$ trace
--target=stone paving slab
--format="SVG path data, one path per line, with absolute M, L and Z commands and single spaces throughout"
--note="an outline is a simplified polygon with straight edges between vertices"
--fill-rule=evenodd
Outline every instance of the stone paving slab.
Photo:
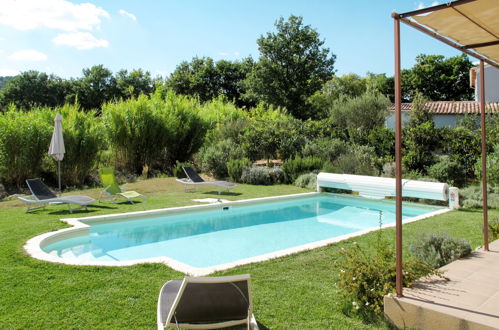
M 385 314 L 388 319 L 397 326 L 402 328 L 441 329 L 499 329 L 499 239 L 489 245 L 490 251 L 477 250 L 468 257 L 454 262 L 441 268 L 446 278 L 432 277 L 419 280 L 415 283 L 413 288 L 404 288 L 404 297 L 385 296 Z

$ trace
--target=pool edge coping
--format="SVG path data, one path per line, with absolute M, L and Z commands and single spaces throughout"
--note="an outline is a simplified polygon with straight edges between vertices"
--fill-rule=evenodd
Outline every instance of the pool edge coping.
M 394 227 L 395 223 L 388 224 L 363 230 L 348 234 L 293 247 L 257 256 L 219 265 L 201 268 L 190 266 L 172 258 L 164 256 L 137 260 L 119 261 L 84 261 L 74 258 L 63 258 L 52 255 L 42 250 L 42 246 L 50 239 L 57 241 L 57 238 L 63 237 L 67 238 L 71 235 L 79 234 L 83 231 L 88 231 L 91 226 L 80 221 L 98 222 L 99 220 L 114 219 L 119 218 L 123 219 L 144 215 L 148 216 L 165 213 L 175 214 L 195 210 L 209 210 L 224 205 L 228 206 L 241 205 L 250 205 L 255 202 L 267 201 L 290 200 L 302 197 L 310 197 L 324 195 L 338 195 L 333 193 L 315 192 L 265 197 L 219 203 L 215 203 L 149 210 L 78 218 L 61 218 L 60 221 L 67 223 L 70 227 L 38 235 L 29 239 L 23 246 L 24 250 L 32 257 L 39 260 L 76 266 L 105 266 L 118 267 L 129 266 L 146 263 L 161 263 L 177 271 L 193 276 L 201 276 L 208 275 L 214 272 L 225 270 L 239 266 L 265 261 L 325 246 L 382 229 Z M 444 208 L 404 220 L 404 224 L 410 223 L 452 211 L 450 208 Z M 358 196 L 346 195 L 339 197 L 354 198 Z

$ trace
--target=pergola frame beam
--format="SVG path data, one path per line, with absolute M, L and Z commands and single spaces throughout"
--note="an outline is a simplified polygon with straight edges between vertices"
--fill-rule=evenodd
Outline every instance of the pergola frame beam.
M 396 174 L 396 289 L 396 293 L 399 297 L 403 296 L 402 233 L 402 158 L 401 149 L 402 133 L 401 102 L 400 39 L 400 21 L 456 49 L 480 60 L 480 82 L 479 80 L 480 91 L 481 140 L 482 158 L 482 187 L 483 209 L 483 228 L 484 250 L 489 251 L 488 236 L 488 209 L 487 200 L 486 137 L 485 104 L 485 75 L 484 62 L 499 69 L 499 62 L 488 58 L 474 51 L 469 50 L 469 48 L 479 48 L 498 44 L 499 41 L 486 42 L 472 45 L 461 45 L 449 39 L 442 36 L 428 28 L 409 19 L 409 17 L 423 14 L 445 9 L 452 8 L 458 11 L 456 7 L 477 0 L 459 0 L 449 3 L 400 14 L 393 12 L 392 17 L 394 20 L 394 41 L 395 69 L 394 78 L 395 88 L 394 92 L 395 96 L 395 152 Z
M 461 45 L 448 39 L 441 36 L 437 33 L 429 29 L 406 18 L 402 18 L 400 14 L 393 13 L 392 17 L 401 21 L 405 24 L 410 26 L 448 45 L 458 50 L 478 59 L 482 60 L 486 63 L 495 67 L 499 69 L 499 63 L 496 62 L 469 49 L 467 49 L 472 47 Z
M 499 40 L 494 41 L 486 42 L 482 43 L 472 44 L 464 46 L 465 49 L 476 48 L 488 47 L 489 46 L 497 45 L 499 44 Z
M 452 2 L 434 6 L 432 7 L 424 8 L 404 13 L 400 14 L 398 14 L 399 18 L 404 18 L 419 15 L 436 11 L 443 9 L 446 9 L 452 7 L 457 7 L 457 6 L 476 1 L 477 0 L 460 0 Z

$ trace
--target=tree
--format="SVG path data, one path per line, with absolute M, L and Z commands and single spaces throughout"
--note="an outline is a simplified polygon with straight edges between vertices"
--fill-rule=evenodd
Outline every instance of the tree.
M 435 163 L 434 151 L 439 147 L 441 141 L 441 137 L 437 128 L 436 128 L 431 115 L 425 105 L 428 100 L 420 93 L 416 92 L 415 96 L 412 103 L 412 108 L 410 112 L 410 118 L 404 130 L 404 142 L 406 150 L 403 156 L 403 163 L 406 169 L 410 171 L 415 171 L 425 175 L 429 167 Z
M 240 61 L 233 61 L 221 60 L 216 63 L 216 69 L 219 81 L 219 93 L 226 96 L 228 100 L 233 101 L 238 107 L 248 107 L 255 106 L 255 104 L 249 100 L 244 99 L 245 90 L 243 82 L 251 71 L 255 61 L 250 57 L 249 57 Z
M 353 73 L 342 75 L 341 77 L 335 76 L 324 84 L 321 90 L 314 93 L 308 100 L 311 106 L 316 107 L 312 116 L 313 119 L 320 119 L 324 118 L 332 104 L 341 97 L 356 97 L 361 95 L 366 92 L 366 79 L 361 77 Z
M 249 58 L 239 61 L 233 61 L 221 60 L 215 63 L 211 58 L 207 57 L 199 58 L 195 57 L 189 62 L 185 61 L 178 65 L 174 72 L 170 76 L 166 82 L 166 86 L 178 94 L 196 96 L 203 102 L 209 101 L 221 95 L 226 96 L 228 100 L 234 101 L 239 106 L 247 106 L 249 103 L 242 99 L 244 92 L 244 87 L 241 83 L 247 76 L 253 65 L 253 60 Z
M 136 70 L 132 70 L 130 73 L 126 70 L 121 70 L 117 72 L 115 76 L 116 82 L 116 86 L 119 96 L 124 99 L 132 97 L 137 97 L 141 94 L 150 95 L 154 90 L 154 82 L 151 77 L 150 72 L 146 71 L 145 72 L 141 69 Z
M 7 83 L 7 82 L 13 78 L 15 77 L 13 76 L 1 76 L 0 79 L 0 91 Z
M 323 47 L 325 41 L 319 40 L 319 32 L 307 25 L 303 25 L 301 17 L 291 16 L 286 22 L 282 17 L 275 24 L 277 31 L 260 37 L 257 41 L 260 53 L 259 61 L 245 82 L 248 91 L 246 96 L 251 99 L 286 108 L 295 118 L 306 119 L 312 117 L 311 108 L 307 101 L 309 97 L 319 90 L 325 82 L 333 77 L 335 60 L 336 56 L 330 53 L 329 49 Z
M 386 74 L 375 74 L 368 71 L 366 79 L 366 87 L 367 91 L 375 93 L 379 93 L 386 96 L 394 103 L 394 77 L 387 77 Z
M 52 107 L 64 105 L 65 95 L 67 94 L 69 87 L 68 83 L 59 77 L 36 71 L 26 71 L 8 81 L 5 86 L 0 92 L 0 104 L 5 107 L 9 104 L 14 104 L 19 108 L 27 110 L 34 106 L 48 106 Z
M 106 102 L 113 100 L 119 96 L 115 78 L 113 77 L 112 72 L 102 65 L 97 65 L 87 69 L 83 69 L 83 78 L 74 81 L 73 93 L 72 97 L 68 97 L 68 101 L 77 101 L 85 109 L 99 109 Z
M 357 97 L 361 95 L 366 92 L 366 79 L 361 77 L 354 73 L 349 73 L 351 74 L 346 74 L 340 77 L 334 76 L 330 81 L 326 82 L 323 88 L 324 93 L 337 100 L 340 96 Z
M 355 140 L 359 138 L 363 139 L 375 128 L 383 125 L 388 114 L 388 110 L 389 100 L 384 96 L 380 94 L 369 93 L 365 93 L 357 97 L 341 97 L 332 104 L 330 108 L 330 115 L 333 122 L 340 128 L 348 132 L 349 137 Z
M 410 101 L 418 90 L 423 95 L 433 101 L 450 101 L 473 100 L 473 91 L 469 84 L 469 72 L 472 66 L 471 62 L 465 54 L 453 57 L 447 58 L 441 55 L 427 55 L 421 54 L 416 57 L 416 63 L 410 70 L 403 70 L 402 75 L 403 98 Z

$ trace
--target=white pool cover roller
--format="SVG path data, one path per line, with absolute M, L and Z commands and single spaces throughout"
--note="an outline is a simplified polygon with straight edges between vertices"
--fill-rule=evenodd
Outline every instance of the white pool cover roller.
M 390 178 L 342 174 L 326 173 L 320 172 L 317 177 L 317 184 L 318 188 L 331 188 L 347 190 L 359 192 L 359 194 L 367 197 L 380 198 L 387 196 L 395 196 L 395 179 Z M 408 197 L 447 201 L 448 197 L 448 185 L 445 183 L 408 180 L 403 179 L 402 182 L 402 193 L 403 197 Z

